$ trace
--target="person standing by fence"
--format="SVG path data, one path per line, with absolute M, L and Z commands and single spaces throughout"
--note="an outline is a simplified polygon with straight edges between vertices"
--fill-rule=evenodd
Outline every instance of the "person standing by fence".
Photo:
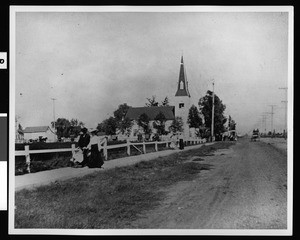
M 101 144 L 106 140 L 105 138 L 101 140 L 99 136 L 97 136 L 98 129 L 92 129 L 90 130 L 91 136 L 91 138 L 89 143 L 87 147 L 89 149 L 90 153 L 87 165 L 90 168 L 101 168 L 104 163 L 104 161 L 100 151 L 101 149 Z
M 81 131 L 82 133 L 78 141 L 78 147 L 82 150 L 83 156 L 83 160 L 79 165 L 79 166 L 84 167 L 88 162 L 88 155 L 87 157 L 88 151 L 87 146 L 89 145 L 90 141 L 90 136 L 87 132 L 87 128 L 83 128 Z
M 183 135 L 184 134 L 180 133 L 179 138 L 179 149 L 183 150 L 184 148 L 184 142 Z

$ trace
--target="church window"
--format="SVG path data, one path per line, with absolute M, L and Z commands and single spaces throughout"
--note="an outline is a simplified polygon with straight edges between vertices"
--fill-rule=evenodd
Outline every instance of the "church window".
M 181 81 L 180 84 L 180 89 L 184 89 L 183 81 Z
M 183 108 L 184 107 L 184 103 L 179 103 L 179 108 Z

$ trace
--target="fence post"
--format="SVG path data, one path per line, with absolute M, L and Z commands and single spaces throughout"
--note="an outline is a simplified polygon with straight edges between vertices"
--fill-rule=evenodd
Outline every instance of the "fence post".
M 146 153 L 146 148 L 145 141 L 143 141 L 143 151 L 145 155 Z
M 72 159 L 74 159 L 75 151 L 75 144 L 73 144 L 71 145 L 72 151 Z
M 29 145 L 25 145 L 25 154 L 27 169 L 28 173 L 30 173 L 30 163 L 31 163 L 29 151 Z
M 104 144 L 103 148 L 104 147 L 103 151 L 104 149 L 104 156 L 106 161 L 108 158 L 107 145 L 107 138 L 105 138 Z
M 155 143 L 155 151 L 158 151 L 158 144 L 156 140 Z
M 166 143 L 166 148 L 168 148 L 168 140 Z
M 127 154 L 130 155 L 130 141 L 131 140 L 127 139 Z

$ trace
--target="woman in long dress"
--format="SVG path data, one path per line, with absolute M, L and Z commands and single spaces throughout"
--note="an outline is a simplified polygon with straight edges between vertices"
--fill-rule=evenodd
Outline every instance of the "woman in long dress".
M 103 144 L 104 139 L 101 140 L 97 135 L 98 130 L 97 129 L 94 129 L 90 130 L 91 135 L 90 142 L 87 147 L 89 149 L 90 153 L 90 154 L 87 165 L 90 168 L 101 168 L 104 163 L 104 161 L 100 152 L 101 146 L 102 142 Z
M 174 134 L 173 135 L 172 134 L 170 138 L 171 140 L 170 147 L 174 149 L 178 149 L 177 144 L 177 140 L 178 136 Z

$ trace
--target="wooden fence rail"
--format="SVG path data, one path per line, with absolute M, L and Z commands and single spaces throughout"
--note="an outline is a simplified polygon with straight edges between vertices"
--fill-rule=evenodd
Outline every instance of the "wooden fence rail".
M 158 145 L 161 144 L 165 144 L 166 147 L 169 147 L 169 143 L 173 142 L 174 140 L 163 141 L 145 142 L 136 142 L 132 143 L 128 139 L 127 142 L 123 144 L 111 145 L 107 145 L 107 140 L 102 143 L 101 148 L 103 151 L 105 159 L 106 161 L 108 158 L 108 149 L 124 148 L 125 146 L 127 149 L 127 155 L 130 156 L 131 154 L 130 146 L 132 146 L 136 148 L 136 149 L 140 151 L 136 146 L 141 145 L 143 149 L 144 150 L 140 153 L 146 154 L 146 145 L 154 144 L 155 148 L 155 151 L 158 151 Z M 29 145 L 25 145 L 25 150 L 23 150 L 15 151 L 15 156 L 25 156 L 26 160 L 27 168 L 27 170 L 30 174 L 30 161 L 31 163 L 30 155 L 32 154 L 45 153 L 68 152 L 72 151 L 72 156 L 76 155 L 75 154 L 76 149 L 75 144 L 71 144 L 71 148 L 55 149 L 30 150 Z M 204 142 L 203 139 L 187 139 L 189 140 L 185 140 L 185 143 L 189 141 L 192 145 L 202 143 Z M 178 140 L 176 140 L 176 145 L 178 142 Z

